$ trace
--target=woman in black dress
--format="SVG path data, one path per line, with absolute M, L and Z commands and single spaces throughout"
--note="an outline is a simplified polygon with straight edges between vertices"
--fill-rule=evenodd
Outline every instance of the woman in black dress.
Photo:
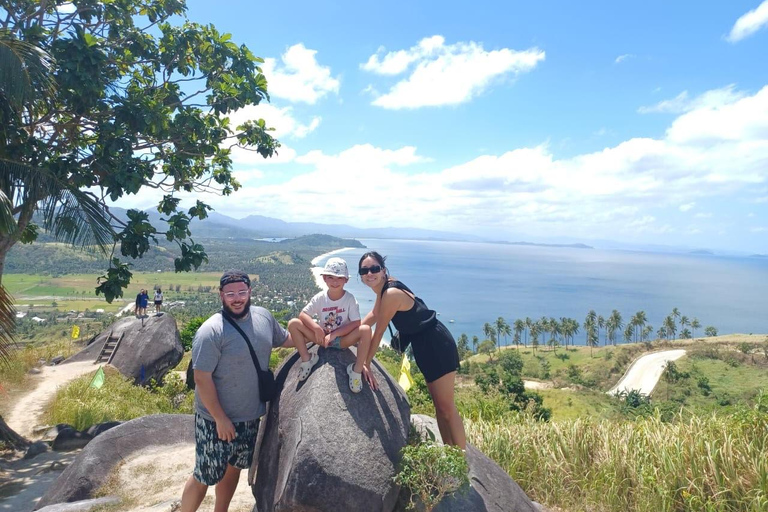
M 434 311 L 430 309 L 404 284 L 389 276 L 385 264 L 385 258 L 373 250 L 363 255 L 359 263 L 359 273 L 363 282 L 376 293 L 376 301 L 373 309 L 363 320 L 364 325 L 376 326 L 363 372 L 363 376 L 373 390 L 378 387 L 370 369 L 370 363 L 373 358 L 390 321 L 395 325 L 402 340 L 410 342 L 416 363 L 424 376 L 434 405 L 439 430 L 445 444 L 466 448 L 466 439 L 462 420 L 455 405 L 454 396 L 455 376 L 460 364 L 456 344 L 448 329 L 438 320 Z

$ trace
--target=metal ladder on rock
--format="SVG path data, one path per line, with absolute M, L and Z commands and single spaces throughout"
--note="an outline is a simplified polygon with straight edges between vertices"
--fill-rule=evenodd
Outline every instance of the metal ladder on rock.
M 103 363 L 110 364 L 116 352 L 125 332 L 122 332 L 119 336 L 113 336 L 113 332 L 110 331 L 98 356 L 94 364 L 99 364 Z

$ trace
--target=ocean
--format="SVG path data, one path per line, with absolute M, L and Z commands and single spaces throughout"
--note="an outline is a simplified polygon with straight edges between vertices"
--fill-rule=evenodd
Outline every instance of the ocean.
M 484 339 L 482 328 L 486 322 L 493 323 L 500 315 L 511 325 L 515 319 L 550 317 L 570 317 L 582 322 L 590 309 L 607 318 L 615 308 L 620 311 L 625 323 L 638 311 L 643 310 L 655 331 L 675 307 L 690 320 L 697 318 L 703 327 L 696 332 L 697 337 L 704 335 L 704 326 L 715 326 L 720 334 L 739 333 L 768 333 L 768 260 L 761 258 L 670 254 L 557 247 L 522 246 L 484 243 L 363 239 L 366 249 L 348 249 L 336 254 L 347 261 L 351 276 L 346 288 L 357 297 L 363 316 L 372 309 L 375 299 L 373 292 L 361 282 L 356 272 L 360 255 L 369 250 L 375 250 L 387 257 L 387 266 L 391 274 L 405 283 L 434 310 L 456 338 L 463 333 Z M 315 265 L 322 266 L 329 255 L 314 259 Z M 584 335 L 582 327 L 576 338 L 577 343 L 584 344 Z

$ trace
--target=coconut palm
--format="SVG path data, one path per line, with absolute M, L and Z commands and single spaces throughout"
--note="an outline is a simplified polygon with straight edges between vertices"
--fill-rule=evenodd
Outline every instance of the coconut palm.
M 667 334 L 673 338 L 673 341 L 676 337 L 677 330 L 676 323 L 673 315 L 671 314 L 664 319 L 663 326 Z
M 602 315 L 598 315 L 596 324 L 597 328 L 597 333 L 598 343 L 599 341 L 600 329 L 606 328 L 605 327 L 606 321 Z M 607 334 L 606 332 L 606 336 L 604 345 L 607 344 Z
M 672 310 L 671 315 L 674 321 L 675 321 L 682 316 L 681 315 L 677 307 L 674 307 Z
M 513 322 L 515 339 L 515 343 L 518 344 L 520 340 L 522 335 L 526 328 L 526 325 L 524 321 L 520 319 L 517 319 Z
M 636 313 L 633 317 L 631 321 L 631 325 L 633 326 L 634 330 L 634 340 L 637 341 L 638 337 L 638 333 L 640 333 L 647 322 L 647 317 L 645 312 L 641 310 Z
M 497 338 L 500 344 L 502 336 L 504 336 L 505 344 L 506 347 L 506 337 L 511 333 L 509 325 L 503 317 L 498 317 L 494 325 L 496 329 L 497 334 Z
M 497 350 L 500 348 L 497 340 L 496 333 L 494 326 L 487 322 L 483 325 L 483 332 L 486 338 L 494 342 L 497 346 Z
M 702 328 L 701 327 L 701 325 L 697 318 L 693 318 L 690 325 L 693 332 L 693 338 L 697 337 L 696 336 L 696 329 Z
M 474 335 L 472 339 L 473 348 L 473 352 L 476 353 L 477 353 L 477 346 L 479 342 L 479 340 L 478 336 Z
M 527 348 L 528 333 L 532 327 L 534 323 L 534 322 L 530 317 L 526 317 L 525 321 L 524 322 L 527 330 L 528 331 L 524 333 L 524 344 Z
M 644 341 L 649 339 L 653 331 L 653 326 L 649 324 L 647 324 L 643 329 L 641 334 L 642 338 Z
M 631 342 L 633 337 L 634 332 L 634 328 L 632 323 L 628 323 L 623 333 L 624 338 L 625 342 Z
M 540 326 L 538 322 L 531 322 L 530 331 L 531 341 L 534 354 L 535 354 L 539 344 L 539 340 Z
M 607 333 L 611 343 L 615 345 L 616 341 L 615 334 L 617 330 L 620 330 L 624 327 L 622 317 L 619 311 L 614 309 L 611 314 L 606 324 Z

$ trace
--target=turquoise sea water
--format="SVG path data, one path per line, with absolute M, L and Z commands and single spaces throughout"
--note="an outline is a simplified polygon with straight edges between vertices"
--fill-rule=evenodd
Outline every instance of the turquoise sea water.
M 768 333 L 768 263 L 767 259 L 543 247 L 473 243 L 395 240 L 360 240 L 368 248 L 348 250 L 337 255 L 347 260 L 352 276 L 346 288 L 357 297 L 363 315 L 372 309 L 375 298 L 373 292 L 361 283 L 356 273 L 359 257 L 368 250 L 376 250 L 386 256 L 390 273 L 404 282 L 432 308 L 440 313 L 440 318 L 457 338 L 461 333 L 482 338 L 482 325 L 502 316 L 511 324 L 516 318 L 571 317 L 582 323 L 588 311 L 592 309 L 607 318 L 613 309 L 619 309 L 625 321 L 642 309 L 655 331 L 675 306 L 690 319 L 697 318 L 703 326 L 696 334 L 703 337 L 703 327 L 709 325 L 717 327 L 720 333 Z M 576 343 L 583 343 L 583 332 L 579 332 Z M 321 258 L 317 265 L 322 266 L 327 258 Z

